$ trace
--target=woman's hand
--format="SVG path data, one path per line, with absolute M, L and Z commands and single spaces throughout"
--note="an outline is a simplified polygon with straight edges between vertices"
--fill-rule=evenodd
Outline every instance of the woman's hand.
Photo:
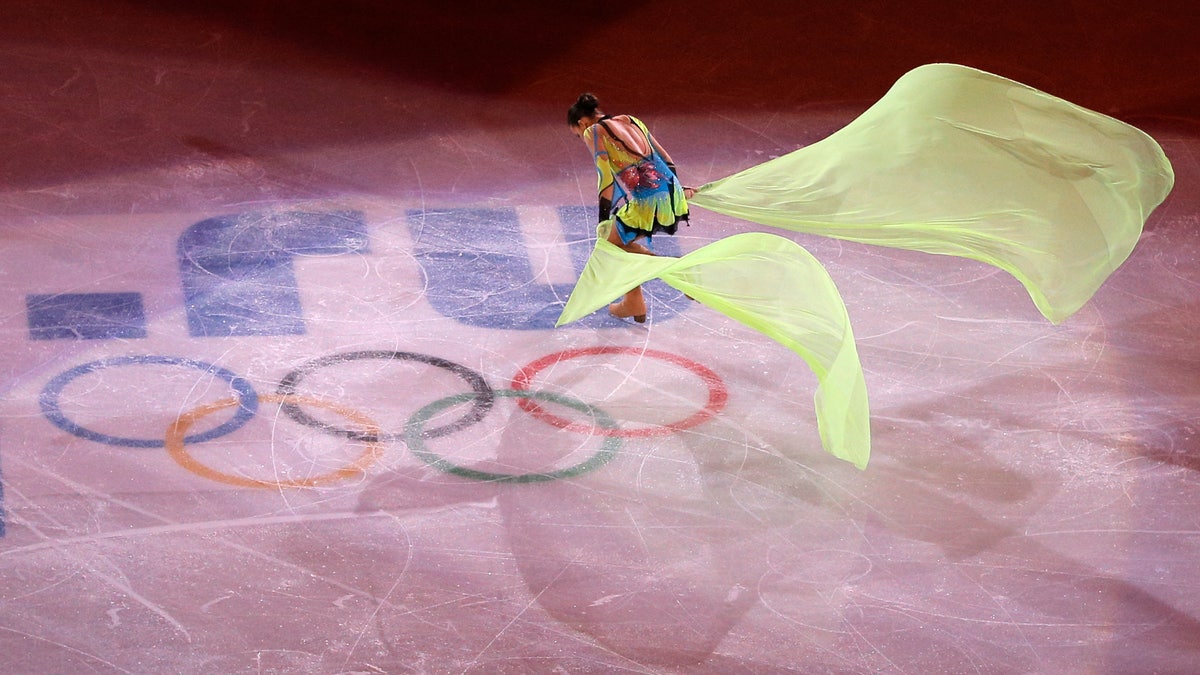
M 685 198 L 690 200 L 696 192 L 695 188 L 684 186 L 683 191 Z

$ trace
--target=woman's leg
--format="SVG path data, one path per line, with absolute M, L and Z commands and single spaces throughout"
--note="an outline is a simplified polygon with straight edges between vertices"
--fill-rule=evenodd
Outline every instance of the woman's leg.
M 632 317 L 637 323 L 645 323 L 647 311 L 642 288 L 638 286 L 626 293 L 622 301 L 609 305 L 609 313 L 618 318 L 625 318 Z M 637 239 L 627 244 L 622 241 L 615 226 L 609 232 L 609 241 L 623 250 L 630 252 L 647 255 L 653 255 L 653 253 Z

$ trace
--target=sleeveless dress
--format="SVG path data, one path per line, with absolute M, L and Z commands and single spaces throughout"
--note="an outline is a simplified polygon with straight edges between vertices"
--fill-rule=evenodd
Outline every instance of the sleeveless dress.
M 656 149 L 648 129 L 643 122 L 633 116 L 624 116 L 645 139 L 650 154 L 644 155 L 629 147 L 613 132 L 609 122 L 613 117 L 606 117 L 585 131 L 585 136 L 593 150 L 595 164 L 598 174 L 598 194 L 612 186 L 611 214 L 615 227 L 623 242 L 627 244 L 639 237 L 648 237 L 658 232 L 675 233 L 678 222 L 688 220 L 688 206 L 680 183 L 674 171 Z

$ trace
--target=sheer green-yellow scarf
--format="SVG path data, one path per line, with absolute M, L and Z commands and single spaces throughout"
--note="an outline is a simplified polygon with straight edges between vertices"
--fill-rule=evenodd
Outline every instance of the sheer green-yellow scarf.
M 1129 256 L 1151 211 L 1163 201 L 1174 183 L 1170 162 L 1150 136 L 1127 124 L 999 76 L 951 63 L 919 67 L 903 76 L 881 100 L 848 125 L 822 141 L 701 187 L 690 204 L 767 225 L 866 243 L 971 258 L 1006 270 L 1022 283 L 1043 315 L 1057 324 L 1076 312 Z M 869 454 L 869 422 L 863 378 L 842 299 L 819 263 L 790 240 L 766 233 L 730 236 L 678 259 L 627 254 L 601 238 L 559 320 L 559 326 L 582 317 L 655 276 L 703 303 L 764 333 L 799 353 L 818 376 L 817 413 L 824 445 L 831 453 L 864 468 Z

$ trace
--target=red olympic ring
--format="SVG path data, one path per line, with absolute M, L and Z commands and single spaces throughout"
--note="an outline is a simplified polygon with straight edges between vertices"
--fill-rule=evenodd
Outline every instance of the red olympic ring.
M 685 419 L 664 425 L 624 429 L 610 429 L 587 424 L 573 422 L 548 412 L 540 406 L 531 398 L 518 400 L 518 406 L 536 418 L 561 429 L 596 435 L 613 436 L 628 438 L 666 435 L 694 427 L 712 418 L 727 404 L 728 392 L 722 380 L 715 372 L 703 365 L 689 359 L 667 352 L 640 349 L 635 347 L 597 346 L 566 350 L 545 356 L 523 367 L 512 380 L 511 388 L 515 390 L 528 390 L 534 377 L 544 369 L 566 360 L 583 356 L 618 354 L 631 354 L 655 358 L 686 368 L 701 378 L 708 387 L 708 398 L 703 408 Z

